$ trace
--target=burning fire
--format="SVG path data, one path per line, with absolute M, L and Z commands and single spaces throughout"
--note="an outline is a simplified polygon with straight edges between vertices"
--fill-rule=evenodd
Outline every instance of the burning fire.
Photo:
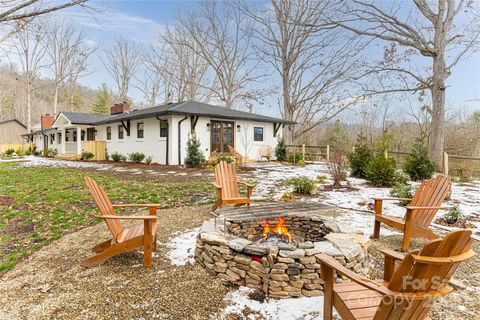
M 262 223 L 263 229 L 263 240 L 267 240 L 269 236 L 273 234 L 274 235 L 280 238 L 288 238 L 288 240 L 289 244 L 292 240 L 292 236 L 289 232 L 287 227 L 285 224 L 285 218 L 283 217 L 277 217 L 278 222 L 276 226 L 272 228 L 270 226 L 268 222 L 269 221 L 264 220 Z

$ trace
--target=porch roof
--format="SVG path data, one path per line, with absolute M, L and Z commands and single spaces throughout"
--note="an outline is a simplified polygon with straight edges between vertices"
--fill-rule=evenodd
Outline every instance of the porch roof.
M 111 115 L 101 114 L 77 113 L 79 112 L 62 112 L 58 115 L 62 114 L 69 120 L 71 124 L 87 125 L 91 125 L 94 124 L 99 121 L 112 117 Z

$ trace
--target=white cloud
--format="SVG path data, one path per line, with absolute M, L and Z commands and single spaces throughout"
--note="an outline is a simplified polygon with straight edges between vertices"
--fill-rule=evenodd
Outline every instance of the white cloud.
M 163 26 L 159 23 L 153 20 L 143 17 L 132 15 L 109 8 L 104 9 L 97 12 L 80 8 L 75 8 L 71 10 L 66 10 L 57 14 L 60 17 L 67 17 L 72 19 L 81 26 L 89 30 L 90 35 L 98 37 L 101 42 L 108 42 L 108 39 L 115 39 L 121 36 L 141 43 L 150 44 L 157 36 Z

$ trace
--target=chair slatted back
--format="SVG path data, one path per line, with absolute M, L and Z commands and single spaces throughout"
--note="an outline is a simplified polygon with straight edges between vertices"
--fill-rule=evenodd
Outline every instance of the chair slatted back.
M 389 283 L 388 288 L 397 292 L 423 293 L 440 290 L 445 287 L 460 263 L 469 258 L 459 259 L 450 262 L 431 264 L 416 262 L 410 252 L 402 261 Z M 409 319 L 416 320 L 424 319 L 432 306 L 433 298 L 427 295 L 425 299 L 412 301 L 404 301 L 395 303 L 383 300 L 375 315 L 374 320 L 395 320 L 400 319 L 405 320 Z M 473 242 L 471 235 L 471 231 L 462 231 L 451 232 L 443 239 L 438 239 L 430 242 L 417 254 L 422 257 L 451 257 L 458 256 L 470 250 Z
M 215 168 L 215 173 L 216 183 L 222 187 L 222 198 L 225 199 L 234 198 L 238 198 L 239 196 L 238 184 L 236 172 L 234 166 L 230 164 L 225 161 L 220 161 Z
M 434 207 L 441 206 L 451 189 L 451 178 L 444 175 L 439 175 L 422 183 L 415 193 L 413 198 L 409 204 L 413 206 L 421 206 Z M 429 226 L 438 211 L 439 210 L 434 209 L 430 210 L 423 210 L 415 212 L 412 220 L 415 224 L 426 228 Z
M 115 215 L 115 212 L 111 202 L 105 191 L 103 187 L 97 184 L 97 182 L 89 177 L 85 177 L 85 181 L 87 185 L 88 189 L 94 200 L 97 206 L 100 211 L 101 215 Z M 117 240 L 117 238 L 123 231 L 122 227 L 118 220 L 112 219 L 104 219 L 112 235 L 113 239 Z

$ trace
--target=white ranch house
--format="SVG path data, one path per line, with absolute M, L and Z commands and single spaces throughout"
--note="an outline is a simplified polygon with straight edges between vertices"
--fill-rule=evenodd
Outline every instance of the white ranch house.
M 58 150 L 58 155 L 66 157 L 76 157 L 82 153 L 85 141 L 106 141 L 106 151 L 109 155 L 116 152 L 126 155 L 133 152 L 140 152 L 152 157 L 154 163 L 175 165 L 184 163 L 186 155 L 186 148 L 189 137 L 194 134 L 199 138 L 204 155 L 208 158 L 214 153 L 218 155 L 231 155 L 228 146 L 233 146 L 238 153 L 252 161 L 259 160 L 267 154 L 273 155 L 278 139 L 282 134 L 282 127 L 290 122 L 281 119 L 224 108 L 198 102 L 186 101 L 187 102 L 172 103 L 139 110 L 129 110 L 127 104 L 119 104 L 112 107 L 111 115 L 104 115 L 69 112 L 62 112 L 58 114 L 50 128 L 32 132 L 29 136 L 30 141 L 36 144 L 38 151 L 46 147 Z

